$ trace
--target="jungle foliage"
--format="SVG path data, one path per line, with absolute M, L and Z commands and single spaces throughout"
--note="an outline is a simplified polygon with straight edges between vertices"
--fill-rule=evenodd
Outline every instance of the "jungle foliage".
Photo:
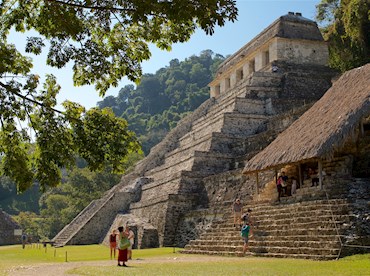
M 127 85 L 120 90 L 117 96 L 108 96 L 102 101 L 98 103 L 99 108 L 111 107 L 116 116 L 121 117 L 129 122 L 129 129 L 135 132 L 141 142 L 144 153 L 148 154 L 150 148 L 162 140 L 169 130 L 176 126 L 178 121 L 192 111 L 209 98 L 209 89 L 207 86 L 212 79 L 220 63 L 225 59 L 221 54 L 215 54 L 210 50 L 204 50 L 198 56 L 194 55 L 182 61 L 175 59 L 171 60 L 168 66 L 160 69 L 154 74 L 144 74 L 141 81 L 136 87 L 133 85 Z
M 360 66 L 370 62 L 370 0 L 322 0 L 317 6 L 317 14 L 316 19 L 323 24 L 322 30 L 324 37 L 329 43 L 330 66 L 343 72 Z

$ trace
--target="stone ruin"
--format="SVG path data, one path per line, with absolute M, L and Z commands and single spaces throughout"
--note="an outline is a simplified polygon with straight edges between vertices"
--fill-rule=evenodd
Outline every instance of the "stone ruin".
M 328 49 L 315 22 L 305 18 L 299 13 L 290 13 L 279 18 L 265 29 L 260 34 L 221 64 L 214 79 L 210 84 L 210 98 L 191 114 L 186 117 L 157 145 L 153 147 L 149 155 L 137 164 L 132 172 L 122 177 L 121 181 L 99 199 L 92 202 L 53 239 L 54 245 L 108 243 L 108 236 L 112 230 L 127 222 L 134 230 L 136 238 L 134 248 L 146 248 L 162 246 L 172 246 L 185 247 L 184 253 L 229 254 L 238 254 L 242 246 L 238 231 L 230 227 L 231 205 L 235 198 L 241 198 L 245 205 L 254 206 L 256 221 L 260 215 L 261 236 L 267 236 L 271 227 L 278 227 L 267 213 L 279 215 L 278 209 L 274 204 L 276 193 L 271 182 L 274 178 L 274 173 L 268 171 L 260 175 L 259 185 L 255 185 L 255 177 L 241 174 L 245 163 L 265 147 L 318 100 L 332 84 L 332 78 L 338 74 L 327 67 Z M 298 209 L 313 213 L 330 205 L 347 207 L 337 212 L 348 214 L 348 206 L 343 201 L 328 201 L 318 189 L 305 189 L 301 188 L 297 196 L 284 199 L 282 203 L 288 213 Z M 250 247 L 252 252 L 265 256 L 285 256 L 317 258 L 335 258 L 339 250 L 297 252 L 282 245 L 267 245 L 264 239 L 263 250 L 258 242 Z M 350 166 L 351 159 L 340 158 L 332 165 L 332 170 L 342 170 Z M 213 231 L 221 230 L 233 237 L 222 246 Z M 302 233 L 306 238 L 318 234 L 313 231 Z M 329 249 L 337 248 L 338 240 L 328 245 Z M 211 242 L 208 235 L 214 235 L 218 240 Z M 331 229 L 334 239 L 340 234 Z M 368 187 L 370 182 L 362 181 L 362 186 Z M 323 241 L 312 241 L 316 246 Z M 333 219 L 327 215 L 324 219 Z M 324 226 L 314 224 L 318 228 Z M 313 245 L 299 245 L 306 247 Z

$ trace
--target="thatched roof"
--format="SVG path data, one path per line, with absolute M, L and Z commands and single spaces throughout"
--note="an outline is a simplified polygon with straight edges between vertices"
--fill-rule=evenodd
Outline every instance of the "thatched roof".
M 355 128 L 359 126 L 362 118 L 370 115 L 370 64 L 354 69 L 343 74 L 325 94 L 321 99 L 317 102 L 287 129 L 283 132 L 268 146 L 265 149 L 248 161 L 242 173 L 249 173 L 283 165 L 316 158 L 323 158 L 330 155 L 333 151 L 341 146 L 348 138 Z

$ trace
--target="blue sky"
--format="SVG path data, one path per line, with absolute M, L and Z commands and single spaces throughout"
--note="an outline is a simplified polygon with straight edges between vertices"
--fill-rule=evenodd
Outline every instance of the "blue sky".
M 256 1 L 246 0 L 237 0 L 237 6 L 239 10 L 238 20 L 234 23 L 228 22 L 221 28 L 217 28 L 214 35 L 210 36 L 206 35 L 202 30 L 198 30 L 187 43 L 173 45 L 172 52 L 162 51 L 154 46 L 151 47 L 152 56 L 150 60 L 142 63 L 143 73 L 154 73 L 159 69 L 169 65 L 169 61 L 176 58 L 182 60 L 193 55 L 197 55 L 203 50 L 209 49 L 214 52 L 225 56 L 234 53 L 280 16 L 287 14 L 289 11 L 296 12 L 301 12 L 303 16 L 310 19 L 314 19 L 315 13 L 315 6 L 321 1 L 298 0 L 292 1 L 270 0 L 271 1 L 263 0 Z M 46 74 L 54 74 L 62 88 L 61 92 L 58 96 L 59 103 L 67 99 L 81 104 L 87 108 L 95 107 L 98 101 L 102 100 L 92 86 L 73 87 L 71 66 L 60 69 L 52 68 L 45 65 L 45 57 L 41 56 L 30 56 L 35 60 L 34 73 L 38 74 L 42 77 Z M 16 44 L 18 49 L 24 49 L 25 36 L 15 35 L 11 35 L 10 42 Z M 127 79 L 123 79 L 118 87 L 112 88 L 108 91 L 106 95 L 117 95 L 121 87 L 130 83 Z

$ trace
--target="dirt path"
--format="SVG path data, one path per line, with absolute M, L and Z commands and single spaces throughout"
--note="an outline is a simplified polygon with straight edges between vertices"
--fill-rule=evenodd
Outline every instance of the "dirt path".
M 66 274 L 66 272 L 72 269 L 85 266 L 115 266 L 117 261 L 109 260 L 106 261 L 72 262 L 62 263 L 46 264 L 44 263 L 27 266 L 23 266 L 15 267 L 7 271 L 9 276 L 47 276 L 54 275 L 52 276 L 73 275 L 71 274 Z M 211 260 L 215 261 L 222 260 L 226 257 L 207 256 L 201 255 L 203 256 L 196 256 L 174 257 L 161 257 L 155 258 L 141 259 L 129 260 L 128 265 L 133 265 L 143 263 L 159 263 L 182 262 L 206 262 Z M 230 257 L 227 258 L 230 260 Z

